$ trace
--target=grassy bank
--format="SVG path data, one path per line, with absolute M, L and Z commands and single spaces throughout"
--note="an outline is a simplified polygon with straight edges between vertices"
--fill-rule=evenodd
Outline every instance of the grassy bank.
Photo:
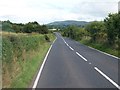
M 99 50 L 110 54 L 115 56 L 120 57 L 118 53 L 119 52 L 117 48 L 116 50 L 115 48 L 111 46 L 106 43 L 94 42 L 90 42 L 90 38 L 82 38 L 82 40 L 78 41 L 81 43 L 94 48 Z
M 23 34 L 7 33 L 3 33 L 3 60 L 2 58 L 3 64 L 3 88 L 24 88 L 28 87 L 28 86 L 32 80 L 34 75 L 38 69 L 43 60 L 46 53 L 50 46 L 50 44 L 55 38 L 56 37 L 52 34 L 48 34 L 49 39 L 50 37 L 51 42 L 46 41 L 44 35 L 36 34 Z

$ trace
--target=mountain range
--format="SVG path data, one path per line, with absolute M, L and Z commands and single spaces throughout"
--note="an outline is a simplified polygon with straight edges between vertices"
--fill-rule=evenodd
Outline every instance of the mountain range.
M 57 21 L 50 23 L 47 24 L 47 26 L 60 27 L 64 27 L 72 25 L 79 26 L 80 27 L 85 26 L 85 25 L 90 23 L 91 22 L 81 21 L 69 20 L 65 20 L 67 21 Z

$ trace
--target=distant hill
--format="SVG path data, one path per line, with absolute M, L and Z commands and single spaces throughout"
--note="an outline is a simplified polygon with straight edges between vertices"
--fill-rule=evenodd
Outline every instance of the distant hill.
M 49 26 L 54 27 L 59 27 L 57 28 L 61 27 L 65 27 L 68 26 L 73 25 L 77 26 L 82 27 L 89 23 L 90 22 L 83 21 L 79 21 L 71 20 L 67 20 L 65 21 L 58 21 L 47 24 L 47 26 L 51 27 Z

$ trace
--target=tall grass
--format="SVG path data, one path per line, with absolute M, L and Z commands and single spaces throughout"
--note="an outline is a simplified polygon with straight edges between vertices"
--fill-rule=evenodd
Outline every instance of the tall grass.
M 24 34 L 8 33 L 4 32 L 3 35 L 3 43 L 2 50 L 3 56 L 2 54 L 3 68 L 3 74 L 2 72 L 3 78 L 3 86 L 4 88 L 11 87 L 20 87 L 24 88 L 28 86 L 34 75 L 37 69 L 42 62 L 45 55 L 50 45 L 50 41 L 49 43 L 46 39 L 45 41 L 45 36 L 40 34 Z M 54 38 L 54 36 L 52 34 L 48 34 L 48 38 L 49 37 L 52 42 Z

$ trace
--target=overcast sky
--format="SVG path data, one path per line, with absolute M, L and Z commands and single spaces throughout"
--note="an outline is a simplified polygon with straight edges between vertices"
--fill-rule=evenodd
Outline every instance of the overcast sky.
M 44 24 L 49 23 L 55 21 L 72 20 L 85 21 L 102 20 L 109 14 L 107 13 L 116 13 L 118 10 L 118 1 L 120 0 L 0 0 L 0 20 L 9 20 L 13 22 L 20 23 L 26 23 L 32 21 L 36 21 L 40 23 L 40 24 Z

